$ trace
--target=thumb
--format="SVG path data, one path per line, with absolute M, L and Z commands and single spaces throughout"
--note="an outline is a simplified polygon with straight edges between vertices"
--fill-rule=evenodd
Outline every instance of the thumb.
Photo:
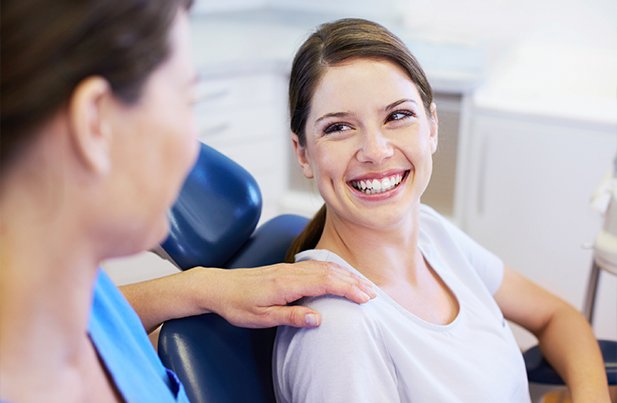
M 278 326 L 283 325 L 297 327 L 316 327 L 320 325 L 321 319 L 318 313 L 304 306 L 280 306 L 272 310 L 270 314 L 272 319 L 276 324 Z

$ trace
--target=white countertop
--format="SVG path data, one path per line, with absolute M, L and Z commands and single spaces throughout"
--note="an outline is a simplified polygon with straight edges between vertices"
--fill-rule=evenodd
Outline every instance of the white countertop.
M 490 74 L 474 94 L 474 105 L 479 108 L 504 112 L 514 112 L 537 117 L 565 119 L 574 122 L 593 123 L 604 126 L 615 126 L 617 136 L 617 50 L 597 49 L 536 43 L 516 46 Z

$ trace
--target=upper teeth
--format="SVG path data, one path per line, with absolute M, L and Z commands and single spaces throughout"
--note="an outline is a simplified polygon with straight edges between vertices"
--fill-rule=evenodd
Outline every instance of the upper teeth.
M 384 178 L 380 180 L 377 179 L 367 180 L 352 181 L 351 183 L 353 187 L 367 194 L 373 194 L 382 193 L 392 189 L 398 185 L 402 181 L 403 175 L 397 174 L 392 176 Z

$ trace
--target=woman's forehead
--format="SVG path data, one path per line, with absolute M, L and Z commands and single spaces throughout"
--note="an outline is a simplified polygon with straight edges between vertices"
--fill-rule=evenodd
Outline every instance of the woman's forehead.
M 392 62 L 384 60 L 366 59 L 356 59 L 328 67 L 327 66 L 316 88 L 312 101 L 312 110 L 316 113 L 324 108 L 340 107 L 345 106 L 350 107 L 356 104 L 362 105 L 368 102 L 385 106 L 399 99 L 406 98 L 413 99 L 420 103 L 420 96 L 416 86 L 403 68 Z

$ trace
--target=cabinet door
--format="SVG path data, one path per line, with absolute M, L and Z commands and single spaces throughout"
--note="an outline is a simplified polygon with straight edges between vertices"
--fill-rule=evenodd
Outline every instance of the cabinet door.
M 474 118 L 470 135 L 470 162 L 463 225 L 468 234 L 504 259 L 505 263 L 581 309 L 592 256 L 591 250 L 583 246 L 592 243 L 601 226 L 601 216 L 590 207 L 590 198 L 605 174 L 610 170 L 617 151 L 617 132 L 614 127 L 603 127 L 580 124 L 527 120 L 523 117 L 486 115 L 479 113 Z M 596 318 L 596 330 L 608 337 L 615 337 L 615 299 L 617 283 L 606 274 L 600 281 L 607 282 L 600 290 L 598 308 L 608 307 L 607 314 Z

